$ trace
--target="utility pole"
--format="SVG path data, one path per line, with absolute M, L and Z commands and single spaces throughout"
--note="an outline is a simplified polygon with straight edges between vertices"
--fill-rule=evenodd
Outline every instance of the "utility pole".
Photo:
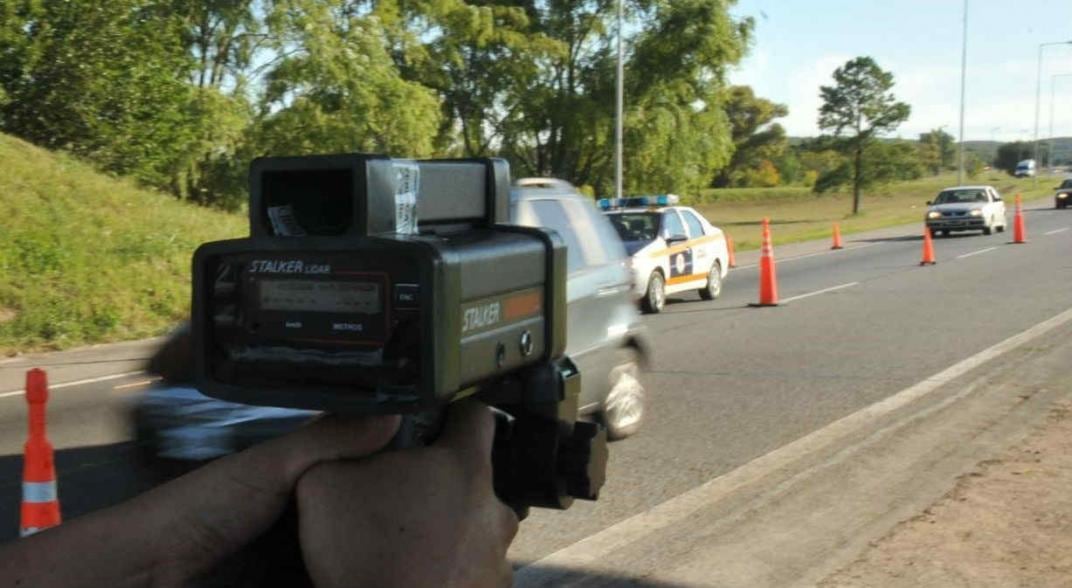
M 623 194 L 623 102 L 624 86 L 623 82 L 624 74 L 623 60 L 624 56 L 623 45 L 623 6 L 624 0 L 617 0 L 617 57 L 615 135 L 615 198 L 622 198 Z
M 964 130 L 965 110 L 966 76 L 967 38 L 968 8 L 968 0 L 964 0 L 963 19 L 962 53 L 961 74 L 960 118 L 959 131 L 958 158 L 958 168 L 957 185 L 963 185 L 964 163 Z
M 1036 97 L 1035 119 L 1034 140 L 1034 157 L 1036 168 L 1037 169 L 1039 165 L 1039 120 L 1041 96 L 1041 85 L 1042 65 L 1043 49 L 1048 46 L 1063 45 L 1072 45 L 1072 41 L 1063 41 L 1061 42 L 1052 42 L 1039 44 L 1038 49 L 1037 72 Z M 1038 174 L 1037 170 L 1034 178 L 1034 184 L 1037 188 L 1038 182 Z

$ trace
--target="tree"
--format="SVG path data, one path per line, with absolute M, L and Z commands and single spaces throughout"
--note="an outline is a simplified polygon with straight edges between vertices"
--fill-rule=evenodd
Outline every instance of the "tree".
M 953 136 L 939 128 L 926 133 L 919 134 L 919 141 L 920 157 L 922 164 L 934 175 L 938 175 L 943 169 L 951 169 L 955 167 L 956 149 L 955 140 Z
M 897 181 L 916 179 L 922 176 L 923 170 L 916 145 L 906 141 L 872 141 L 865 148 L 861 156 L 861 176 L 856 175 L 852 159 L 845 157 L 839 157 L 840 163 L 819 175 L 814 187 L 817 192 L 825 192 L 853 186 L 858 181 L 865 186 L 872 186 Z
M 820 108 L 819 127 L 824 130 L 833 130 L 833 136 L 843 140 L 837 142 L 841 151 L 849 157 L 853 191 L 853 215 L 859 212 L 861 190 L 868 186 L 869 178 L 876 177 L 864 170 L 864 153 L 879 135 L 893 130 L 910 116 L 910 105 L 897 101 L 891 91 L 894 84 L 893 75 L 881 69 L 871 57 L 857 57 L 834 71 L 835 86 L 821 86 L 820 91 L 823 102 Z
M 91 160 L 107 171 L 132 176 L 158 187 L 170 187 L 194 138 L 191 129 L 195 122 L 191 106 L 193 99 L 191 88 L 183 80 L 191 62 L 181 45 L 180 26 L 166 5 L 148 0 L 111 0 L 105 3 L 92 0 L 24 0 L 5 4 L 0 10 L 0 84 L 9 98 L 0 112 L 4 130 L 47 148 L 65 149 Z
M 720 170 L 715 177 L 713 185 L 719 187 L 750 185 L 748 179 L 757 175 L 769 178 L 769 173 L 759 170 L 760 166 L 782 156 L 788 144 L 784 128 L 772 120 L 788 115 L 788 107 L 757 96 L 750 86 L 733 86 L 727 90 L 723 105 L 730 123 L 734 148 L 733 155 L 728 165 Z
M 993 165 L 997 168 L 1013 174 L 1019 162 L 1028 159 L 1033 159 L 1035 155 L 1035 148 L 1033 142 L 1021 141 L 1013 141 L 1015 142 L 1003 143 L 998 148 Z M 1039 145 L 1039 155 L 1042 160 L 1046 159 L 1048 151 L 1048 146 L 1045 142 Z

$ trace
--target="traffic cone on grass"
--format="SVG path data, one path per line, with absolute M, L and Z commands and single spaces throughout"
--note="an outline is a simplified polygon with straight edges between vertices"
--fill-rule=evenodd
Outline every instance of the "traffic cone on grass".
M 764 218 L 762 224 L 762 241 L 761 256 L 759 264 L 760 275 L 759 294 L 759 303 L 749 305 L 762 307 L 778 305 L 776 270 L 768 218 Z
M 24 447 L 24 461 L 21 512 L 20 535 L 25 537 L 61 523 L 60 505 L 57 492 L 53 448 L 46 435 L 47 376 L 43 370 L 35 368 L 27 372 L 25 392 L 29 410 L 29 435 Z
M 836 250 L 843 249 L 842 239 L 840 231 L 839 223 L 833 223 L 833 240 L 831 249 Z
M 936 261 L 932 238 L 931 229 L 925 226 L 924 228 L 922 258 L 920 264 L 921 266 L 928 265 L 935 265 Z
M 735 259 L 735 250 L 734 243 L 732 237 L 728 233 L 724 233 L 726 239 L 727 249 L 727 258 L 728 268 L 735 268 L 737 267 Z
M 1015 202 L 1014 231 L 1013 244 L 1021 244 L 1026 243 L 1026 228 L 1022 208 L 1021 195 L 1016 193 Z

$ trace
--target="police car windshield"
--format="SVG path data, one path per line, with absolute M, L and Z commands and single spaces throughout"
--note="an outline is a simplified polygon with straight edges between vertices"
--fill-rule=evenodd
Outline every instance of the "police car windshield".
M 623 241 L 650 241 L 656 238 L 659 232 L 660 214 L 652 212 L 638 212 L 634 213 L 615 213 L 607 216 Z
M 979 190 L 948 190 L 940 193 L 935 201 L 935 204 L 950 204 L 959 203 L 982 202 L 986 202 L 987 200 L 985 193 Z

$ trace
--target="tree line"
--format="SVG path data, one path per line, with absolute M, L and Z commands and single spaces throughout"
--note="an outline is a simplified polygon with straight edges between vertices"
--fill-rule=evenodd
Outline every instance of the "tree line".
M 613 0 L 317 0 L 10 0 L 0 4 L 0 129 L 46 147 L 71 151 L 116 174 L 128 175 L 193 201 L 233 208 L 242 203 L 246 165 L 259 155 L 354 151 L 383 152 L 398 156 L 501 156 L 510 159 L 516 175 L 556 175 L 605 194 L 612 183 L 615 74 Z M 630 25 L 625 28 L 627 109 L 625 115 L 626 184 L 634 191 L 693 190 L 707 186 L 734 154 L 726 109 L 726 70 L 743 57 L 751 38 L 752 20 L 729 15 L 733 0 L 626 0 Z
M 598 194 L 609 194 L 613 179 L 615 44 L 613 0 L 113 0 L 10 0 L 0 4 L 0 129 L 49 148 L 71 151 L 113 174 L 128 176 L 191 201 L 233 209 L 243 205 L 247 165 L 255 156 L 360 151 L 417 157 L 506 157 L 516 174 L 561 177 Z M 625 29 L 625 184 L 630 193 L 691 192 L 708 187 L 807 185 L 818 191 L 852 188 L 858 210 L 860 192 L 875 184 L 954 168 L 954 137 L 938 128 L 912 141 L 882 139 L 908 118 L 910 107 L 893 96 L 894 77 L 868 57 L 852 59 L 834 72 L 834 85 L 821 88 L 819 123 L 826 135 L 791 144 L 779 120 L 789 109 L 726 81 L 727 69 L 740 62 L 752 40 L 753 21 L 729 14 L 735 0 L 625 0 L 629 24 Z M 970 159 L 969 176 L 982 167 L 981 159 Z

